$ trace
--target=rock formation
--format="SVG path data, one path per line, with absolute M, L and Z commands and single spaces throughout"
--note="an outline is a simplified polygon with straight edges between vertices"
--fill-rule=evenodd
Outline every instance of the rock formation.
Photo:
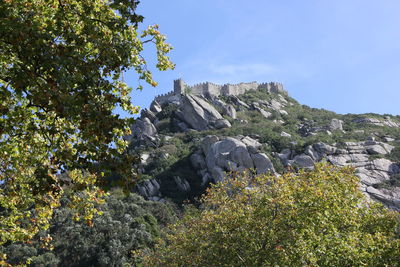
M 368 196 L 383 203 L 391 208 L 400 210 L 400 118 L 393 116 L 338 115 L 332 112 L 314 109 L 300 105 L 290 97 L 279 83 L 244 83 L 237 85 L 218 85 L 207 83 L 188 87 L 182 80 L 176 80 L 173 92 L 156 98 L 148 109 L 144 109 L 132 128 L 132 135 L 126 138 L 136 152 L 143 156 L 139 169 L 144 175 L 155 176 L 137 185 L 137 192 L 151 200 L 163 201 L 166 196 L 170 198 L 196 196 L 203 193 L 208 184 L 220 181 L 227 177 L 227 173 L 248 171 L 253 174 L 273 173 L 283 172 L 285 167 L 293 169 L 312 169 L 317 162 L 325 161 L 338 166 L 352 165 L 356 170 L 356 174 L 360 177 L 360 189 Z
M 219 129 L 224 128 L 230 127 L 231 125 L 227 120 L 223 118 L 221 114 L 210 104 L 206 101 L 200 97 L 192 95 L 186 95 L 182 97 L 182 98 L 179 112 L 177 114 L 180 119 L 196 130 L 203 130 L 211 128 Z
M 258 152 L 262 144 L 248 136 L 233 138 L 232 137 L 220 138 L 216 136 L 206 136 L 201 143 L 201 148 L 192 155 L 191 160 L 192 165 L 202 177 L 203 184 L 211 181 L 216 182 L 223 180 L 225 176 L 225 172 L 238 171 L 243 171 L 255 168 L 258 174 L 270 172 L 275 173 L 274 167 L 266 154 Z

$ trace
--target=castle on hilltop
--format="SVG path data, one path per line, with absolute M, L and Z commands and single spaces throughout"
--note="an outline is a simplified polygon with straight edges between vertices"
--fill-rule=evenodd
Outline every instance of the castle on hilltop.
M 155 101 L 159 102 L 161 104 L 165 102 L 178 101 L 181 95 L 188 94 L 203 96 L 207 98 L 217 97 L 221 95 L 239 95 L 243 94 L 247 91 L 252 90 L 266 89 L 268 92 L 277 94 L 281 93 L 284 94 L 288 94 L 281 83 L 274 82 L 264 83 L 259 84 L 256 82 L 233 84 L 228 84 L 220 85 L 209 82 L 202 83 L 191 86 L 188 86 L 182 79 L 174 80 L 174 90 L 169 93 L 155 97 Z

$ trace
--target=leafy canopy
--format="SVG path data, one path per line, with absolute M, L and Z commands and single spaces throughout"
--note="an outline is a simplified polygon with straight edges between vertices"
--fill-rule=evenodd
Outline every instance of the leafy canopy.
M 166 55 L 171 49 L 156 26 L 150 26 L 141 33 L 137 28 L 144 18 L 134 12 L 140 1 L 134 0 L 2 0 L 0 4 L 0 195 L 0 244 L 31 238 L 39 229 L 48 227 L 48 221 L 63 192 L 64 181 L 58 173 L 71 170 L 69 178 L 70 188 L 84 192 L 74 199 L 88 220 L 92 218 L 90 201 L 95 201 L 104 194 L 97 187 L 100 175 L 107 171 L 119 172 L 132 178 L 131 163 L 136 159 L 124 153 L 126 144 L 121 137 L 128 132 L 133 119 L 123 119 L 112 112 L 118 106 L 132 114 L 139 110 L 131 104 L 130 89 L 120 78 L 124 70 L 133 69 L 137 72 L 139 79 L 156 86 L 145 60 L 141 55 L 146 43 L 155 43 L 158 61 L 156 66 L 160 71 L 175 67 Z
M 152 254 L 146 257 L 146 266 L 397 266 L 400 261 L 400 244 L 399 233 L 395 231 L 399 225 L 398 214 L 388 210 L 381 205 L 367 200 L 359 190 L 359 180 L 353 173 L 353 168 L 342 168 L 326 165 L 317 165 L 314 171 L 286 174 L 279 176 L 262 175 L 253 179 L 246 176 L 240 176 L 217 185 L 211 189 L 203 200 L 204 209 L 201 213 L 195 212 L 185 216 L 183 220 L 171 227 L 167 233 L 165 240 L 161 242 Z
M 114 190 L 106 199 L 106 203 L 99 208 L 104 212 L 101 216 L 95 216 L 92 228 L 83 222 L 72 221 L 71 216 L 75 212 L 64 205 L 55 211 L 49 230 L 40 232 L 29 244 L 19 243 L 14 243 L 6 246 L 0 247 L 8 256 L 7 260 L 13 267 L 29 260 L 32 266 L 137 266 L 132 262 L 140 260 L 133 257 L 136 250 L 153 246 L 155 238 L 159 235 L 161 227 L 176 220 L 172 207 L 166 203 L 147 201 L 135 194 L 126 195 L 120 190 Z M 45 238 L 48 233 L 52 238 L 51 246 L 55 249 L 50 251 L 44 247 L 39 238 Z M 63 197 L 63 201 L 69 201 Z

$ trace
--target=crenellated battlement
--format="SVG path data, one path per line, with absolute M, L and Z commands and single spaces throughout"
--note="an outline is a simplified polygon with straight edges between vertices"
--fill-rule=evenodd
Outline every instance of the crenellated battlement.
M 164 104 L 162 103 L 168 102 L 179 101 L 180 99 L 181 94 L 179 93 L 174 92 L 176 91 L 171 91 L 171 92 L 163 94 L 161 94 L 155 97 L 154 100 L 158 102 L 160 104 Z
M 182 79 L 174 80 L 174 90 L 168 93 L 157 96 L 155 98 L 156 101 L 161 104 L 167 102 L 179 101 L 181 96 L 185 94 L 202 95 L 200 96 L 210 97 L 224 95 L 238 95 L 243 94 L 247 91 L 252 90 L 266 89 L 268 92 L 273 93 L 279 94 L 280 93 L 287 94 L 282 84 L 277 82 L 259 83 L 255 82 L 232 84 L 226 84 L 220 85 L 210 82 L 204 82 L 200 83 L 190 86 L 185 83 Z
M 187 85 L 182 79 L 174 80 L 174 92 L 178 94 L 183 94 L 188 93 L 196 95 L 210 96 L 229 95 L 239 95 L 244 93 L 249 90 L 257 90 L 261 88 L 267 89 L 271 93 L 287 93 L 284 89 L 282 84 L 274 82 L 264 83 L 251 82 L 247 83 L 227 84 L 220 85 L 210 82 L 206 82 L 200 83 L 190 86 Z

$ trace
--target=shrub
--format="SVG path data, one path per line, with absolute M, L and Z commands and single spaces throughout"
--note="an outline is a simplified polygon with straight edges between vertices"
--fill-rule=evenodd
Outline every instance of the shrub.
M 164 106 L 161 112 L 157 113 L 157 115 L 156 115 L 159 120 L 168 119 L 172 118 L 174 114 L 174 112 L 178 110 L 178 106 L 175 104 L 171 104 Z
M 400 240 L 395 228 L 399 226 L 398 213 L 387 210 L 381 204 L 368 202 L 358 188 L 359 179 L 354 175 L 354 170 L 348 167 L 342 169 L 328 165 L 320 164 L 312 171 L 302 171 L 298 174 L 288 173 L 278 177 L 268 175 L 264 175 L 251 179 L 245 176 L 228 179 L 212 188 L 203 200 L 204 210 L 198 215 L 189 214 L 181 221 L 171 227 L 164 241 L 160 242 L 154 252 L 145 257 L 145 266 L 397 266 L 400 261 Z
M 84 222 L 71 220 L 74 211 L 66 207 L 56 210 L 49 232 L 54 240 L 50 243 L 53 248 L 52 252 L 43 248 L 38 235 L 32 244 L 15 244 L 4 247 L 0 250 L 9 254 L 9 263 L 17 264 L 31 258 L 31 263 L 35 266 L 121 266 L 132 263 L 132 251 L 153 246 L 155 238 L 159 236 L 161 226 L 174 221 L 175 216 L 171 207 L 163 203 L 145 201 L 142 197 L 134 194 L 126 195 L 118 190 L 107 198 L 106 204 L 100 207 L 104 214 L 95 218 L 92 225 L 88 225 Z M 44 237 L 48 233 L 41 233 Z

